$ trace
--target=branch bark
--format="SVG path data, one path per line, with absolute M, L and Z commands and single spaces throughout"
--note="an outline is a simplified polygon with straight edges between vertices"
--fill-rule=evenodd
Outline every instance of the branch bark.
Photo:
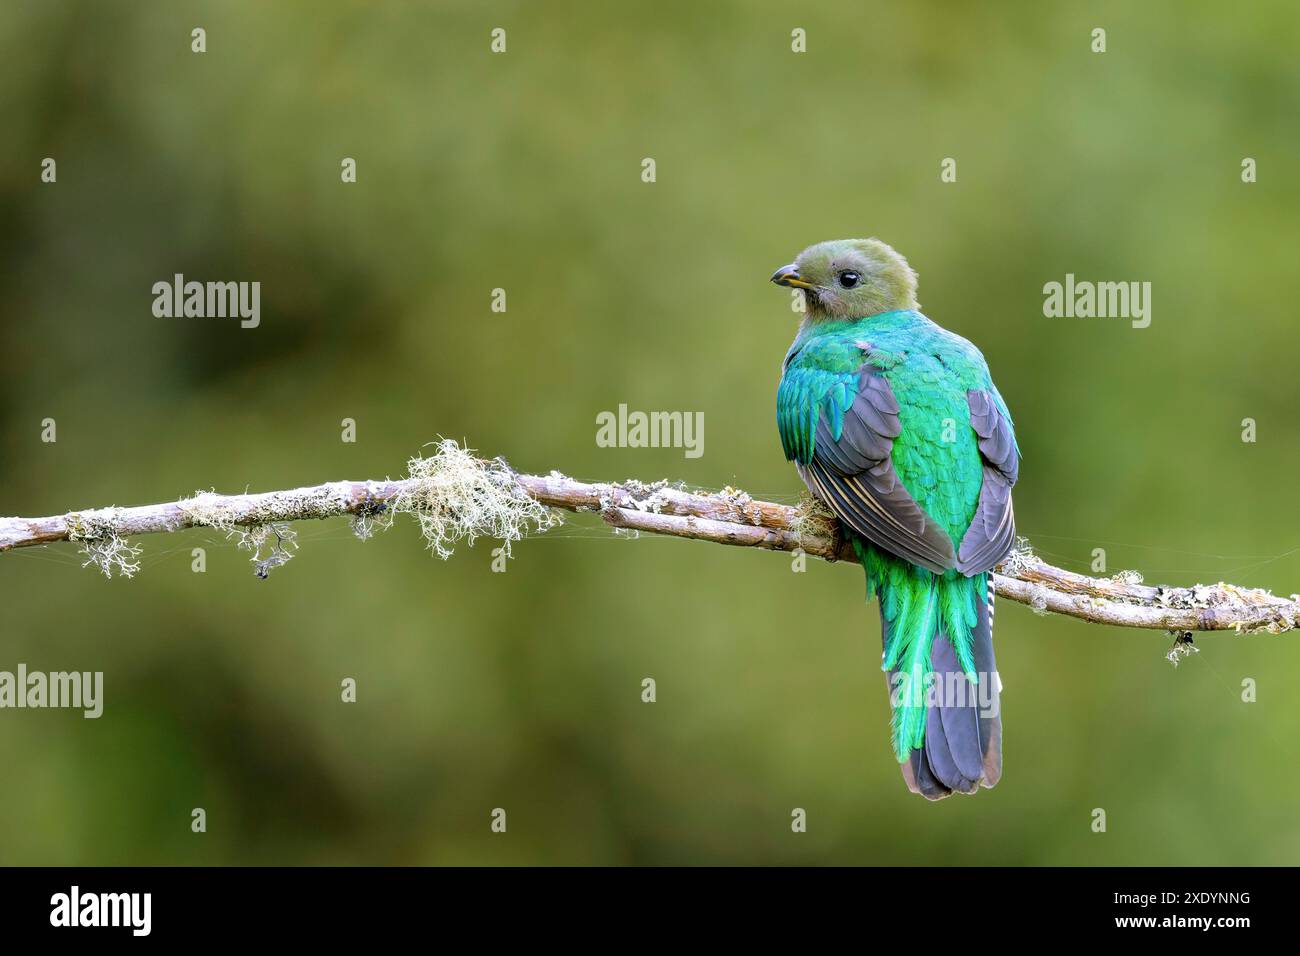
M 516 473 L 500 460 L 467 459 L 495 484 L 516 497 L 568 512 L 596 512 L 610 527 L 768 550 L 802 553 L 829 561 L 858 561 L 828 515 L 809 509 L 756 500 L 730 488 L 717 493 L 693 492 L 661 482 L 583 482 L 555 472 L 545 476 Z M 0 518 L 0 551 L 65 541 L 92 543 L 195 527 L 256 528 L 294 521 L 352 515 L 357 520 L 372 518 L 399 502 L 417 502 L 416 513 L 441 508 L 436 479 L 422 471 L 419 477 L 378 481 L 342 481 L 284 491 L 226 496 L 209 493 L 171 503 L 76 512 L 37 518 Z M 1109 625 L 1175 631 L 1283 632 L 1300 625 L 1300 596 L 1281 598 L 1266 591 L 1224 584 L 1173 587 L 1145 585 L 1128 573 L 1111 578 L 1089 577 L 1046 564 L 1024 548 L 1013 551 L 992 576 L 998 596 L 1044 611 Z

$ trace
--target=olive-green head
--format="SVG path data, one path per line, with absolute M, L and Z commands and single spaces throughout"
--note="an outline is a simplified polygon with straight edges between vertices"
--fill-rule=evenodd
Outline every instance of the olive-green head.
M 903 256 L 885 243 L 875 238 L 825 241 L 808 247 L 791 264 L 781 267 L 770 277 L 773 283 L 803 290 L 808 317 L 813 320 L 836 319 L 841 320 L 856 319 L 900 309 L 919 309 L 916 299 L 917 276 Z

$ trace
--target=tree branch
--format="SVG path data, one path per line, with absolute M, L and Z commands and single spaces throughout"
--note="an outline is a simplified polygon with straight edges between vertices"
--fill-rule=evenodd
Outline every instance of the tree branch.
M 262 494 L 223 495 L 207 492 L 175 502 L 126 508 L 108 508 L 37 518 L 0 518 L 0 551 L 64 541 L 79 543 L 88 563 L 129 576 L 139 568 L 126 537 L 204 527 L 221 530 L 250 552 L 261 577 L 292 556 L 293 536 L 287 522 L 351 515 L 357 537 L 365 538 L 403 512 L 414 515 L 431 548 L 445 559 L 457 541 L 486 536 L 500 539 L 508 553 L 511 542 L 561 522 L 553 509 L 597 513 L 613 528 L 815 556 L 828 561 L 857 561 L 852 548 L 841 539 L 835 519 L 810 500 L 798 507 L 756 500 L 731 488 L 715 493 L 689 491 L 663 482 L 587 483 L 554 472 L 546 476 L 515 473 L 503 460 L 480 460 L 452 441 L 443 440 L 433 456 L 411 459 L 409 476 L 398 480 L 338 482 Z M 997 595 L 1045 611 L 1103 624 L 1175 631 L 1283 632 L 1300 625 L 1300 597 L 1280 598 L 1266 591 L 1223 584 L 1172 587 L 1144 585 L 1131 571 L 1111 578 L 1088 577 L 1043 563 L 1023 545 L 1007 557 L 992 576 Z

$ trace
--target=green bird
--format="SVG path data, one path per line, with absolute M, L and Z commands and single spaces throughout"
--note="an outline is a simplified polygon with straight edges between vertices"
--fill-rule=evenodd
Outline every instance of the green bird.
M 916 275 L 902 255 L 878 239 L 850 239 L 814 244 L 772 276 L 772 282 L 801 290 L 805 315 L 785 358 L 777 395 L 777 424 L 784 452 L 812 494 L 830 507 L 865 568 L 868 599 L 878 596 L 882 623 L 883 661 L 890 693 L 892 745 L 908 788 L 932 800 L 994 786 L 1001 775 L 1000 685 L 992 645 L 993 599 L 989 573 L 1013 546 L 1015 537 L 1011 490 L 1018 476 L 1019 451 L 1010 414 L 977 347 L 919 312 Z

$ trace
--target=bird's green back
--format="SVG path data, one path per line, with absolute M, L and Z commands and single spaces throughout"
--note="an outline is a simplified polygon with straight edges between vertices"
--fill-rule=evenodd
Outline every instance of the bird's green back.
M 845 414 L 856 394 L 863 360 L 884 374 L 898 403 L 902 433 L 893 441 L 892 460 L 900 481 L 924 511 L 947 532 L 955 548 L 960 545 L 978 506 L 983 472 L 977 436 L 971 426 L 967 390 L 984 388 L 995 393 L 984 359 L 972 343 L 938 326 L 914 310 L 897 310 L 849 322 L 808 322 L 792 346 L 778 391 L 778 427 L 787 458 L 806 465 L 813 457 L 817 417 L 823 414 L 838 441 Z

